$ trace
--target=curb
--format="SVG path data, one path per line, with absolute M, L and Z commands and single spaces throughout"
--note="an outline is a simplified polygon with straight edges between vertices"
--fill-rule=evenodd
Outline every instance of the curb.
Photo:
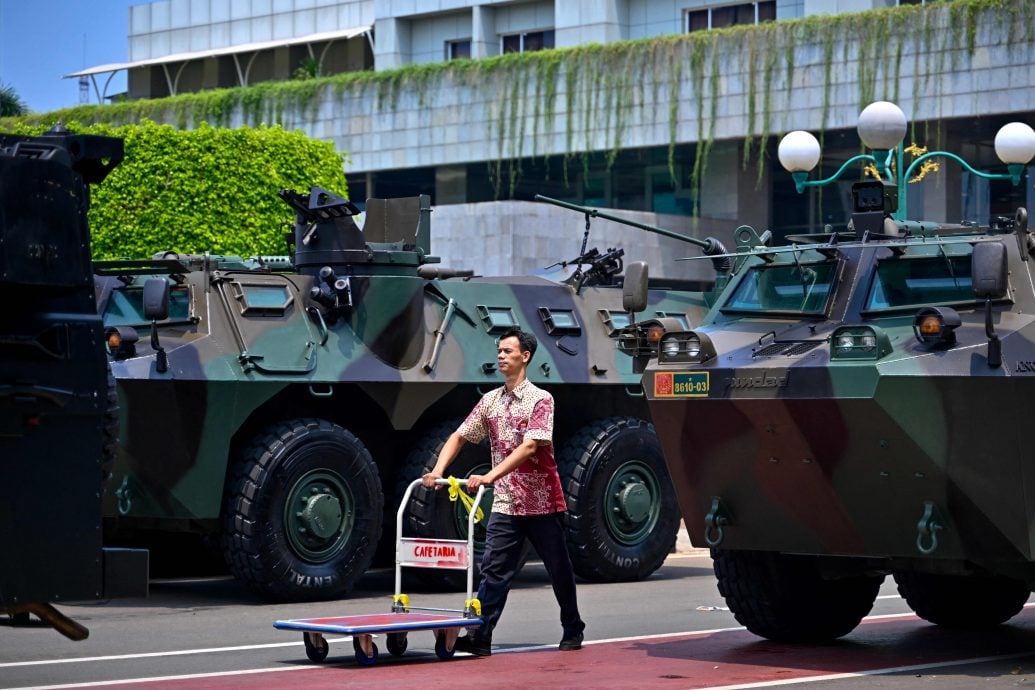
M 676 541 L 672 553 L 699 555 L 709 555 L 711 551 L 707 548 L 700 548 L 696 547 L 692 544 L 684 522 L 681 519 L 679 529 L 677 532 Z

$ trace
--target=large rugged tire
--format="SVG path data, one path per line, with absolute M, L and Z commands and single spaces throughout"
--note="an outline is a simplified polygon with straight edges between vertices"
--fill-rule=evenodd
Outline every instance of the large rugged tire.
M 412 494 L 403 532 L 409 537 L 467 540 L 468 512 L 460 501 L 449 501 L 447 488 L 435 490 L 416 487 Z M 432 469 L 445 442 L 463 421 L 458 419 L 438 424 L 425 433 L 418 444 L 411 452 L 400 470 L 395 491 L 395 503 L 397 507 L 409 483 Z M 465 478 L 473 474 L 483 474 L 491 469 L 490 443 L 486 440 L 479 444 L 465 443 L 447 470 L 447 476 Z M 449 590 L 464 590 L 466 586 L 466 571 L 417 568 L 408 570 L 426 585 Z M 487 488 L 481 503 L 484 519 L 475 525 L 474 545 L 475 578 L 476 582 L 485 543 L 485 529 L 493 499 L 492 488 Z M 526 560 L 531 548 L 526 542 L 522 563 Z
M 302 601 L 334 598 L 346 594 L 370 565 L 382 527 L 383 498 L 377 468 L 365 446 L 354 436 L 339 426 L 321 419 L 298 419 L 268 427 L 243 453 L 233 472 L 224 507 L 223 552 L 228 565 L 235 576 L 261 595 L 280 601 Z
M 893 574 L 900 594 L 915 613 L 923 619 L 940 626 L 968 629 L 981 629 L 994 627 L 1005 622 L 1021 611 L 1030 594 L 1030 589 L 1024 582 L 1005 577 L 983 576 L 963 576 L 907 572 L 897 572 Z
M 822 642 L 832 640 L 851 632 L 871 609 L 884 576 L 861 575 L 836 579 L 823 579 L 814 557 L 785 555 L 775 553 L 712 549 L 712 557 L 719 590 L 738 621 L 754 634 L 771 640 L 783 642 Z
M 575 572 L 587 580 L 604 582 L 643 579 L 659 568 L 674 545 L 680 517 L 678 505 L 653 426 L 637 418 L 615 417 L 597 420 L 580 430 L 564 446 L 558 459 L 568 509 L 567 522 L 569 548 Z

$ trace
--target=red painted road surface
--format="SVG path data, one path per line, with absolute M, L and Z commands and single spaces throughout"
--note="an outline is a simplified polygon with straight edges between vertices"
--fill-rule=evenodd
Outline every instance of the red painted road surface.
M 408 654 L 395 659 L 382 650 L 382 657 L 373 667 L 359 667 L 351 655 L 351 644 L 333 644 L 328 662 L 319 666 L 309 663 L 298 648 L 301 658 L 285 658 L 283 671 L 112 684 L 119 689 L 223 690 L 246 687 L 273 687 L 286 690 L 338 690 L 356 688 L 494 688 L 577 688 L 581 690 L 648 688 L 705 688 L 795 681 L 950 663 L 958 660 L 1030 655 L 1035 651 L 1035 609 L 1027 608 L 1007 625 L 991 631 L 970 633 L 941 629 L 911 616 L 889 616 L 867 620 L 843 640 L 827 645 L 782 645 L 766 641 L 742 630 L 690 633 L 587 645 L 581 651 L 565 652 L 549 649 L 497 653 L 487 659 L 462 656 L 443 662 L 433 657 L 431 633 L 413 633 Z

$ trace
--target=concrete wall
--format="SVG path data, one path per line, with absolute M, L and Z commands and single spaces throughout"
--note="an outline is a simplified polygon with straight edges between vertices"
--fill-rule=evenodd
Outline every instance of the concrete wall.
M 577 86 L 569 113 L 564 70 L 557 77 L 553 116 L 535 117 L 535 95 L 543 99 L 548 87 L 537 84 L 534 68 L 481 81 L 446 73 L 432 81 L 404 87 L 391 98 L 383 98 L 374 85 L 340 93 L 326 88 L 313 118 L 287 112 L 284 125 L 306 129 L 314 137 L 332 140 L 351 157 L 350 173 L 493 160 L 501 157 L 565 154 L 570 140 L 574 150 L 609 150 L 618 136 L 623 148 L 666 146 L 670 142 L 669 99 L 677 98 L 676 142 L 694 142 L 706 137 L 711 129 L 715 140 L 742 139 L 752 123 L 755 134 L 854 127 L 862 106 L 860 76 L 869 72 L 860 68 L 861 37 L 845 36 L 845 45 L 838 45 L 828 84 L 822 42 L 794 39 L 794 72 L 788 78 L 779 59 L 770 80 L 770 114 L 767 122 L 761 116 L 764 85 L 763 72 L 764 46 L 759 44 L 753 65 L 745 43 L 752 38 L 737 33 L 718 42 L 719 79 L 713 87 L 709 59 L 701 83 L 694 83 L 687 51 L 642 62 L 646 71 L 627 82 L 620 136 L 614 107 L 606 109 L 604 90 L 591 86 L 607 77 L 589 62 L 580 68 L 589 76 Z M 1035 26 L 1016 27 L 1013 45 L 1007 46 L 1009 29 L 993 15 L 983 15 L 991 20 L 977 28 L 973 54 L 963 45 L 923 46 L 908 37 L 902 38 L 898 80 L 889 73 L 895 61 L 888 57 L 876 70 L 873 99 L 896 100 L 910 119 L 921 120 L 1035 111 Z M 943 10 L 933 40 L 952 42 L 947 10 Z M 669 79 L 677 68 L 682 75 L 675 94 L 669 92 Z M 516 116 L 510 99 L 516 79 L 520 88 Z M 747 103 L 754 81 L 755 107 Z M 871 69 L 872 56 L 861 63 Z
M 300 36 L 320 32 L 347 29 L 374 24 L 373 3 L 369 0 L 160 0 L 150 3 L 130 6 L 128 61 L 142 60 L 172 54 L 222 48 L 234 45 Z
M 579 255 L 584 231 L 584 218 L 581 214 L 544 203 L 517 201 L 501 201 L 471 204 L 459 204 L 434 207 L 432 215 L 431 253 L 442 258 L 441 266 L 471 269 L 481 275 L 526 275 L 559 261 L 570 261 Z M 615 222 L 597 218 L 592 222 L 587 249 L 595 247 L 602 252 L 611 247 L 621 247 L 625 252 L 624 261 L 647 261 L 652 275 L 673 278 L 711 280 L 714 274 L 709 260 L 676 261 L 680 257 L 700 256 L 700 250 L 692 245 Z M 729 220 L 701 218 L 697 222 L 684 216 L 668 216 L 644 212 L 614 211 L 614 215 L 698 238 L 714 236 L 732 249 L 732 231 L 737 224 Z
M 448 39 L 446 33 L 465 39 L 481 33 L 471 26 L 472 15 L 480 11 L 496 16 L 489 43 L 499 44 L 499 35 L 531 30 L 556 29 L 556 47 L 568 47 L 591 42 L 605 42 L 683 32 L 683 10 L 729 4 L 726 0 L 261 0 L 160 0 L 130 6 L 129 43 L 128 57 L 130 61 L 368 25 L 375 25 L 379 43 L 376 48 L 378 70 L 442 59 L 442 49 L 428 50 L 427 41 L 438 45 Z M 894 0 L 777 0 L 777 19 L 797 17 L 805 13 L 853 11 L 894 4 Z M 449 25 L 441 35 L 423 30 L 422 24 L 440 14 L 465 16 L 464 30 Z M 395 31 L 399 22 L 413 22 L 420 29 L 412 39 L 398 40 Z M 478 56 L 498 54 L 498 48 L 474 54 Z M 384 43 L 382 33 L 393 34 Z
M 627 0 L 627 6 L 628 38 L 635 39 L 667 34 L 680 33 L 684 30 L 683 23 L 683 10 L 688 9 L 701 4 L 701 0 L 687 0 L 683 2 L 676 0 Z
M 559 0 L 556 4 L 554 24 L 556 28 L 556 47 L 567 47 L 590 43 L 605 43 L 629 38 L 627 0 L 585 0 L 571 1 Z
M 446 13 L 422 19 L 411 21 L 410 36 L 410 61 L 414 64 L 441 62 L 447 58 L 445 50 L 447 41 L 459 39 L 470 39 L 472 35 L 471 26 L 471 11 Z

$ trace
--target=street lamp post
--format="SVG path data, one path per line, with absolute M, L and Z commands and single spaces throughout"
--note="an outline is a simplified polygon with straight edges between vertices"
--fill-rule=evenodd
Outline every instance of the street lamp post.
M 896 161 L 894 182 L 902 191 L 916 168 L 931 158 L 942 157 L 954 160 L 971 173 L 987 179 L 1006 179 L 1019 186 L 1024 167 L 1035 157 L 1035 130 L 1025 123 L 1011 122 L 1001 128 L 995 137 L 995 150 L 1000 160 L 1007 165 L 1008 173 L 991 173 L 977 170 L 959 156 L 945 151 L 932 151 L 919 156 L 904 168 L 904 151 L 902 141 L 906 131 L 906 117 L 898 106 L 885 100 L 868 105 L 859 116 L 857 127 L 861 142 L 874 153 L 856 155 L 849 159 L 830 177 L 820 180 L 809 180 L 808 175 L 819 162 L 821 151 L 819 143 L 811 133 L 800 130 L 792 131 L 782 138 L 778 147 L 778 157 L 783 167 L 791 173 L 799 194 L 809 187 L 826 185 L 836 180 L 854 163 L 865 161 L 872 163 L 881 178 L 889 176 L 889 165 L 894 155 Z M 905 220 L 907 216 L 907 196 L 903 190 L 898 199 L 898 210 L 891 216 L 896 220 Z

